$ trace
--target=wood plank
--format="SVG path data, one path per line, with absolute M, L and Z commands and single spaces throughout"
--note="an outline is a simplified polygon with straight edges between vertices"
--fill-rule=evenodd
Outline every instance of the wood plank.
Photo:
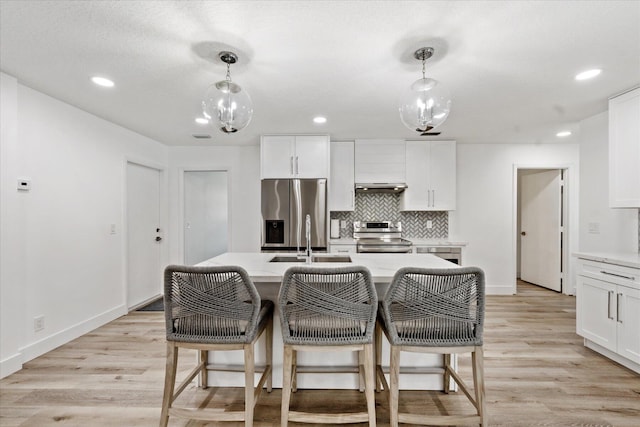
M 490 426 L 537 426 L 600 425 L 637 427 L 640 416 L 640 376 L 584 347 L 581 338 L 575 334 L 575 298 L 519 282 L 517 296 L 488 296 L 487 301 L 484 353 L 484 370 L 487 408 Z M 164 378 L 165 349 L 163 312 L 133 312 L 25 364 L 24 369 L 0 381 L 0 426 L 151 426 L 158 425 Z M 464 414 L 473 408 L 461 392 L 446 395 L 437 391 L 400 391 L 400 409 L 425 415 Z M 291 410 L 313 406 L 320 411 L 349 412 L 362 407 L 365 396 L 357 390 L 298 390 L 292 397 Z M 242 410 L 244 395 L 242 388 L 220 388 L 198 389 L 193 382 L 187 388 L 181 402 L 197 407 L 202 405 L 228 411 Z M 255 408 L 255 427 L 278 426 L 280 421 L 280 389 L 263 394 Z M 378 425 L 389 426 L 389 417 L 385 393 L 377 393 L 376 413 Z M 170 426 L 191 426 L 200 425 L 233 427 L 244 425 L 236 422 L 199 424 L 179 419 L 170 419 Z M 186 375 L 192 366 L 197 352 L 184 351 L 178 375 Z M 470 373 L 471 357 L 461 355 L 458 368 L 464 376 Z

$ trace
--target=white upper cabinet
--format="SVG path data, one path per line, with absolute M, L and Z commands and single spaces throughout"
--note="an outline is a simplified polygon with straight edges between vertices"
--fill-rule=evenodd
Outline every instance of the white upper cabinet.
M 262 135 L 261 140 L 261 179 L 284 178 L 329 178 L 329 135 Z
M 330 160 L 329 197 L 329 211 L 353 211 L 355 206 L 354 201 L 354 141 L 346 141 L 344 142 L 331 142 Z
M 609 99 L 609 205 L 613 208 L 640 208 L 640 88 L 636 88 L 613 98 Z
M 405 140 L 384 140 L 355 140 L 355 183 L 405 183 Z
M 456 141 L 406 141 L 406 179 L 407 189 L 401 194 L 400 211 L 447 211 L 456 209 Z

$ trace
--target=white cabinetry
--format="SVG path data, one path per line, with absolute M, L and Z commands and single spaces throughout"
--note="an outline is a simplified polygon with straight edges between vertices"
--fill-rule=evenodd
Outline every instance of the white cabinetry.
M 355 140 L 355 182 L 368 184 L 375 183 L 405 183 L 405 140 Z
M 354 199 L 355 184 L 354 181 L 354 141 L 346 141 L 344 142 L 331 142 L 330 165 L 329 192 L 328 198 L 330 211 L 353 211 L 355 206 Z
M 401 194 L 400 210 L 429 211 L 443 211 L 456 209 L 456 141 L 406 141 L 406 177 L 407 189 Z
M 635 371 L 640 373 L 640 269 L 632 268 L 579 258 L 576 283 L 577 301 L 576 307 L 577 327 L 577 333 L 585 338 L 585 345 L 603 354 Z
M 334 241 L 330 242 L 329 252 L 332 253 L 356 253 L 357 251 L 356 244 L 354 243 L 343 243 L 333 242 Z
M 282 178 L 328 178 L 329 172 L 329 135 L 263 135 L 261 139 L 261 179 Z
M 635 208 L 640 207 L 640 88 L 636 88 L 613 98 L 609 99 L 609 202 L 611 208 Z

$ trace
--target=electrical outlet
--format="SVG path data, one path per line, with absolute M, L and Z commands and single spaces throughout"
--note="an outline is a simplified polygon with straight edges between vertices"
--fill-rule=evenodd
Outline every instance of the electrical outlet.
M 116 224 L 112 224 L 114 223 L 110 224 L 110 234 L 116 234 Z
M 340 228 L 342 229 L 346 229 L 347 223 L 347 221 L 345 220 L 340 220 Z
M 44 328 L 44 316 L 39 316 L 34 318 L 34 332 L 42 331 Z
M 589 223 L 588 224 L 588 233 L 591 234 L 600 234 L 600 223 L 596 222 L 591 222 Z
M 432 229 L 433 227 L 433 225 L 432 220 L 427 220 L 426 223 L 426 228 L 428 229 Z

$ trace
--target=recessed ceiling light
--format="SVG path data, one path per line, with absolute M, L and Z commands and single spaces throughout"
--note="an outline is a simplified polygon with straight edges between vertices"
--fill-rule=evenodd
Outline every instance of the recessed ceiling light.
M 317 124 L 323 124 L 327 122 L 327 120 L 326 118 L 321 116 L 316 116 L 318 117 L 314 117 L 313 121 Z
M 94 84 L 104 87 L 113 87 L 115 83 L 111 80 L 103 77 L 95 76 L 91 78 L 91 79 Z
M 557 137 L 566 137 L 571 135 L 573 133 L 569 131 L 561 131 L 556 134 Z
M 580 81 L 583 80 L 587 80 L 593 78 L 597 76 L 601 73 L 601 69 L 592 69 L 580 73 L 575 76 L 575 79 Z
M 209 123 L 209 120 L 207 118 L 201 117 L 197 117 L 195 120 L 196 123 L 204 125 Z

